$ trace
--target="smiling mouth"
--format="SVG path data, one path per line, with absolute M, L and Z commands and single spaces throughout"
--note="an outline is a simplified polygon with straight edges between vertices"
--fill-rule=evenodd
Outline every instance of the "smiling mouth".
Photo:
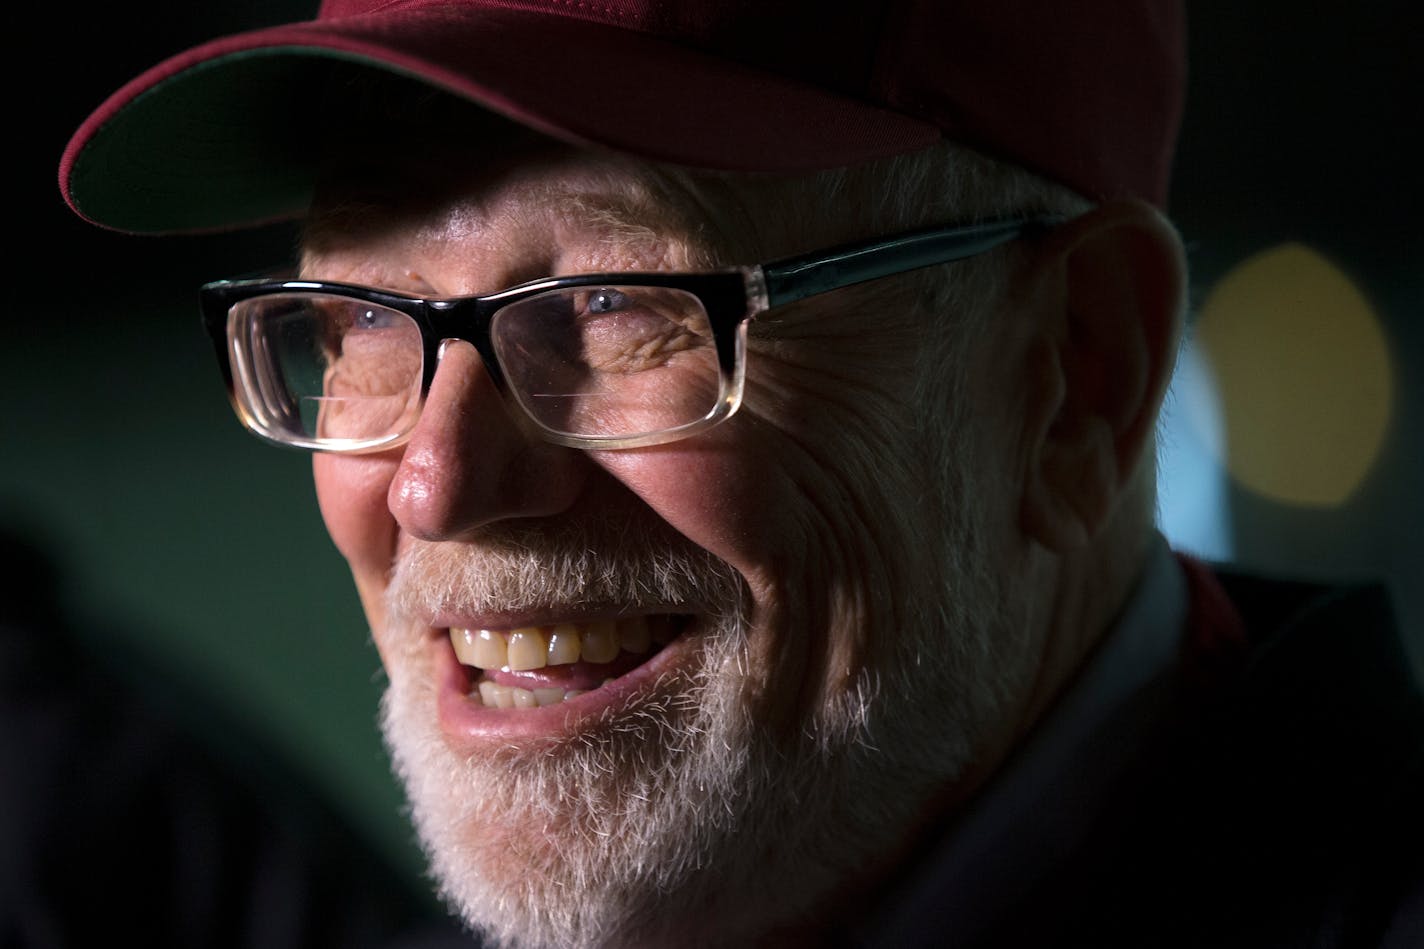
M 644 664 L 686 629 L 692 617 L 681 614 L 631 616 L 587 622 L 567 622 L 505 630 L 449 628 L 449 638 L 457 658 L 468 678 L 467 694 L 487 707 L 517 709 L 555 705 L 600 688 Z

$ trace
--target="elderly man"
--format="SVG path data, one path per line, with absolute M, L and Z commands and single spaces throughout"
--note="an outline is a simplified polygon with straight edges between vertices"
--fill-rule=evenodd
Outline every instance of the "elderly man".
M 1376 594 L 1232 583 L 1169 553 L 1153 529 L 1153 428 L 1183 327 L 1182 243 L 1161 213 L 1180 89 L 1179 12 L 1165 1 L 1030 8 L 1015 3 L 525 3 L 332 0 L 316 21 L 217 41 L 166 62 L 115 95 L 74 138 L 61 175 L 77 212 L 119 230 L 180 232 L 304 215 L 300 266 L 293 277 L 216 283 L 204 289 L 205 312 L 238 416 L 264 439 L 312 450 L 320 509 L 353 577 L 390 681 L 382 723 L 442 895 L 493 945 L 957 944 L 1290 944 L 1318 933 L 1349 943 L 1401 931 L 1419 827 L 1404 802 L 1419 787 L 1418 702 L 1399 675 L 1373 678 L 1374 720 L 1363 727 L 1359 677 L 1388 665 L 1387 609 Z M 1273 665 L 1253 656 L 1293 615 L 1300 643 Z M 1343 651 L 1320 639 L 1344 619 L 1373 632 Z M 1330 713 L 1282 707 L 1307 681 Z M 1319 682 L 1325 655 L 1349 667 L 1337 694 Z

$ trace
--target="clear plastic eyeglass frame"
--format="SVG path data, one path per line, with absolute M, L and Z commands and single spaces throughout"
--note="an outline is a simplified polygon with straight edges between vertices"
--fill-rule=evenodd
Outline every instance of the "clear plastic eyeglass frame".
M 260 297 L 296 293 L 321 293 L 378 305 L 408 315 L 420 331 L 423 350 L 421 398 L 429 391 L 445 340 L 464 340 L 474 345 L 488 374 L 507 403 L 521 404 L 512 396 L 490 333 L 494 315 L 507 306 L 555 290 L 605 286 L 666 288 L 685 292 L 700 300 L 710 323 L 720 378 L 716 403 L 700 418 L 663 430 L 627 435 L 576 435 L 554 430 L 519 406 L 544 438 L 552 443 L 583 449 L 624 449 L 672 442 L 702 432 L 734 415 L 742 403 L 745 383 L 747 326 L 760 314 L 797 301 L 859 283 L 972 257 L 1029 234 L 1054 227 L 1062 218 L 1042 216 L 909 232 L 887 238 L 814 252 L 764 264 L 704 273 L 604 273 L 540 279 L 489 295 L 441 299 L 429 299 L 355 285 L 305 280 L 216 281 L 201 288 L 204 321 L 211 336 L 232 406 L 242 423 L 258 436 L 285 447 L 361 454 L 399 446 L 410 436 L 415 421 L 402 430 L 355 441 L 300 437 L 271 422 L 251 372 L 253 358 L 230 316 L 238 304 Z

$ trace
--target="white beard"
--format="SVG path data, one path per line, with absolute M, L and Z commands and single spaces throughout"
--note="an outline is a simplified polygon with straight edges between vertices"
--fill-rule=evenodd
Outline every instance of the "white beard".
M 492 944 L 513 947 L 716 945 L 743 943 L 773 927 L 811 922 L 826 898 L 897 848 L 922 818 L 930 798 L 965 772 L 1004 701 L 1023 681 L 1022 644 L 1002 582 L 986 568 L 979 520 L 961 510 L 940 536 L 939 589 L 905 593 L 925 606 L 900 613 L 903 629 L 811 715 L 789 747 L 758 727 L 757 696 L 777 672 L 754 667 L 749 643 L 766 634 L 746 621 L 741 580 L 704 552 L 666 537 L 636 538 L 607 526 L 558 536 L 506 533 L 474 546 L 417 544 L 402 558 L 390 588 L 386 642 L 411 644 L 394 669 L 383 707 L 383 729 L 441 892 Z M 407 617 L 451 606 L 507 610 L 582 602 L 657 605 L 695 602 L 707 610 L 701 659 L 572 738 L 535 749 L 510 746 L 480 759 L 459 757 L 448 748 L 435 720 L 434 679 L 417 645 L 423 635 Z M 949 498 L 975 497 L 962 482 Z

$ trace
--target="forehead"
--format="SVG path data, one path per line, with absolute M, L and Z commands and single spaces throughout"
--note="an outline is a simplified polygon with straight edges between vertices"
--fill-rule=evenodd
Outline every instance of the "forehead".
M 415 246 L 455 246 L 472 242 L 502 242 L 511 247 L 566 239 L 621 249 L 640 258 L 669 255 L 685 266 L 707 267 L 734 260 L 751 242 L 743 204 L 725 180 L 645 163 L 606 153 L 573 148 L 512 127 L 508 132 L 477 147 L 467 144 L 409 156 L 351 159 L 327 164 L 305 225 L 302 246 L 305 259 L 355 251 L 376 253 Z

